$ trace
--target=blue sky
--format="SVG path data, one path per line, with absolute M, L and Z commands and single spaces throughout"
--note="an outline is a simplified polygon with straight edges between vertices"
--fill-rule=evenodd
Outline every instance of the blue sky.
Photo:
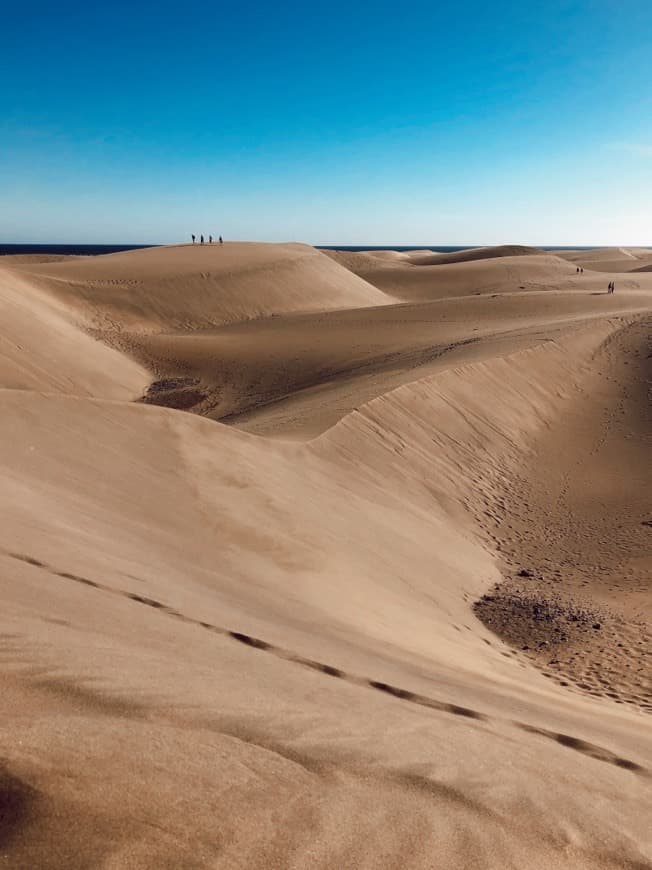
M 0 242 L 174 242 L 202 232 L 233 238 L 326 243 L 411 243 L 652 244 L 652 16 L 648 0 L 547 0 L 450 3 L 420 2 L 240 3 L 112 2 L 107 4 L 40 1 L 3 8 L 0 56 Z

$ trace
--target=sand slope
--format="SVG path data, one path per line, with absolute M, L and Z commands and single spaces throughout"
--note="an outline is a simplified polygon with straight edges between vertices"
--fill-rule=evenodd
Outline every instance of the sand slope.
M 102 328 L 126 327 L 143 331 L 156 331 L 163 328 L 196 328 L 284 312 L 382 304 L 386 301 L 382 294 L 311 247 L 297 244 L 280 245 L 245 243 L 230 243 L 225 245 L 190 245 L 129 251 L 89 258 L 72 258 L 60 263 L 27 265 L 23 267 L 37 283 L 73 307 L 94 326 Z
M 634 292 L 607 296 L 573 292 L 561 294 L 546 291 L 522 300 L 508 295 L 458 298 L 438 305 L 420 303 L 264 319 L 201 332 L 141 337 L 132 345 L 142 363 L 156 372 L 159 379 L 147 393 L 147 401 L 172 407 L 189 409 L 261 434 L 297 438 L 312 438 L 363 403 L 405 382 L 463 362 L 486 358 L 541 342 L 572 324 L 594 317 L 640 311 L 646 309 L 646 297 Z M 549 328 L 544 337 L 539 329 L 543 318 Z
M 437 265 L 430 257 L 406 259 L 401 261 L 387 261 L 374 258 L 365 253 L 338 256 L 338 261 L 355 273 L 384 292 L 404 301 L 421 301 L 469 295 L 557 288 L 561 286 L 578 289 L 591 286 L 589 275 L 579 276 L 574 266 L 558 256 L 534 252 L 525 256 L 493 255 L 489 258 L 462 260 L 461 254 L 455 255 L 460 259 L 448 259 L 449 255 Z M 599 287 L 604 283 L 601 275 Z
M 564 426 L 559 431 L 539 436 L 535 441 L 536 463 L 528 462 L 523 475 L 513 477 L 508 506 L 494 512 L 495 532 L 500 541 L 506 579 L 482 605 L 479 615 L 513 642 L 529 646 L 528 653 L 550 674 L 569 681 L 582 691 L 652 711 L 652 634 L 649 628 L 652 611 L 652 589 L 649 492 L 652 482 L 649 386 L 652 381 L 652 361 L 649 317 L 618 332 L 601 348 L 589 375 L 583 379 L 583 391 L 565 411 Z M 521 587 L 531 599 L 582 602 L 589 612 L 570 625 L 553 612 L 551 620 L 539 620 L 534 633 L 530 613 L 512 609 L 512 589 Z M 527 565 L 528 577 L 519 577 L 518 566 Z M 531 534 L 532 527 L 542 529 L 539 537 Z M 503 616 L 510 617 L 503 628 Z M 545 516 L 536 513 L 543 508 Z
M 36 288 L 21 273 L 6 268 L 0 257 L 0 307 L 3 325 L 0 337 L 0 388 L 25 389 L 85 396 L 100 396 L 110 399 L 132 400 L 141 394 L 150 379 L 149 373 L 132 360 L 91 338 L 74 323 L 68 311 L 49 296 Z
M 151 251 L 124 281 L 157 271 L 157 284 L 106 300 L 107 288 L 93 284 L 105 257 L 60 284 L 37 269 L 6 270 L 3 279 L 37 314 L 28 356 L 37 360 L 41 335 L 72 350 L 50 366 L 53 387 L 17 382 L 0 393 L 0 591 L 0 683 L 5 701 L 0 772 L 0 861 L 10 867 L 429 868 L 645 868 L 652 862 L 652 746 L 645 672 L 623 681 L 622 629 L 637 649 L 638 668 L 647 668 L 650 632 L 645 626 L 650 560 L 642 496 L 628 499 L 651 431 L 646 407 L 652 279 L 643 275 L 615 296 L 561 282 L 546 288 L 400 305 L 383 303 L 329 313 L 329 300 L 300 297 L 313 311 L 180 333 L 178 323 L 204 324 L 198 293 L 174 293 L 166 269 L 185 269 L 187 248 Z M 133 354 L 152 368 L 170 366 L 233 407 L 250 401 L 262 415 L 287 402 L 271 429 L 300 432 L 300 443 L 255 435 L 201 416 L 132 401 L 112 393 L 120 365 L 137 381 L 145 369 L 78 330 L 79 313 L 104 312 Z M 473 610 L 523 566 L 536 569 L 530 592 L 551 601 L 546 581 L 560 571 L 562 591 L 583 607 L 608 607 L 600 658 L 577 632 L 557 649 L 562 668 L 518 642 L 541 628 L 533 613 L 510 620 L 522 634 L 501 640 L 487 614 Z M 75 385 L 85 364 L 95 373 L 102 353 L 112 376 L 86 393 Z M 203 297 L 215 322 L 235 316 L 233 295 Z M 257 299 L 252 284 L 243 321 L 266 303 L 274 279 L 264 274 Z M 598 662 L 615 670 L 605 685 L 593 679 Z M 53 381 L 73 370 L 69 392 Z M 230 287 L 247 285 L 234 266 Z M 12 314 L 11 332 L 30 330 Z
M 630 272 L 652 264 L 652 250 L 645 248 L 603 248 L 605 249 L 566 251 L 562 250 L 555 252 L 558 256 L 586 269 L 590 269 L 600 272 Z
M 488 246 L 453 252 L 431 252 L 417 251 L 409 254 L 409 261 L 417 265 L 441 265 L 479 260 L 487 260 L 496 258 L 531 255 L 538 255 L 544 253 L 539 249 L 532 247 L 517 245 L 504 245 L 500 246 Z

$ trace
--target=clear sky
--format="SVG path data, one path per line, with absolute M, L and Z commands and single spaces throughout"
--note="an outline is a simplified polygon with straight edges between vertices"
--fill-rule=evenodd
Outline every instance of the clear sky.
M 37 2 L 3 4 L 0 32 L 0 242 L 174 242 L 202 232 L 233 239 L 300 240 L 316 243 L 491 243 L 652 245 L 652 14 L 649 0 L 514 0 L 398 3 L 386 1 L 175 3 L 171 1 Z

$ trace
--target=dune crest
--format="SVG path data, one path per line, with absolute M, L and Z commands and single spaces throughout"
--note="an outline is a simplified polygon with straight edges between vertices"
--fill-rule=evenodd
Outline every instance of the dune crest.
M 505 257 L 540 255 L 544 252 L 534 247 L 518 245 L 503 245 L 499 246 L 479 247 L 461 251 L 440 253 L 427 252 L 415 252 L 410 254 L 409 260 L 416 265 L 424 266 L 433 265 L 441 265 L 479 260 L 487 260 Z

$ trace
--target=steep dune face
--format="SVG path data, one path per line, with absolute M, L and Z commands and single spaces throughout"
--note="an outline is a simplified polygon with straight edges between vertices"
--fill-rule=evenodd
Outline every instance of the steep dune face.
M 297 244 L 280 245 L 249 243 L 230 243 L 223 245 L 194 245 L 145 249 L 49 264 L 24 266 L 33 280 L 77 311 L 93 327 L 105 329 L 127 329 L 144 332 L 166 329 L 197 328 L 291 311 L 307 311 L 382 304 L 387 301 L 383 294 L 309 246 Z
M 649 630 L 652 614 L 652 558 L 649 491 L 652 486 L 652 466 L 648 460 L 652 441 L 649 389 L 652 382 L 651 319 L 632 321 L 603 344 L 572 403 L 565 404 L 563 425 L 552 431 L 540 430 L 530 446 L 536 459 L 523 464 L 522 473 L 512 475 L 508 508 L 495 512 L 493 533 L 500 542 L 504 582 L 480 602 L 479 615 L 518 648 L 528 646 L 528 653 L 551 677 L 562 680 L 595 697 L 608 698 L 652 712 L 652 635 Z M 525 581 L 518 566 L 528 566 Z M 540 619 L 533 618 L 537 602 Z
M 652 636 L 643 610 L 650 572 L 644 493 L 652 485 L 640 471 L 650 436 L 647 388 L 652 277 L 640 275 L 607 297 L 601 276 L 578 282 L 574 265 L 535 255 L 427 266 L 381 257 L 404 274 L 457 271 L 460 291 L 412 304 L 388 305 L 388 297 L 327 258 L 300 246 L 234 246 L 231 264 L 213 265 L 224 249 L 181 248 L 7 269 L 0 276 L 5 321 L 0 439 L 0 686 L 5 704 L 0 729 L 0 851 L 10 867 L 232 867 L 490 868 L 640 870 L 652 862 L 652 742 L 646 674 Z M 215 409 L 251 407 L 229 427 L 195 414 L 130 401 L 146 370 L 78 329 L 79 319 L 122 341 L 156 375 L 186 377 L 186 396 L 211 386 Z M 258 412 L 278 431 L 301 430 L 303 443 L 261 437 L 237 428 Z M 507 584 L 510 604 L 512 635 L 491 616 Z M 550 282 L 523 292 L 513 279 L 544 268 Z M 480 271 L 498 270 L 496 292 L 476 294 Z M 601 628 L 584 623 L 599 599 Z M 337 298 L 349 309 L 329 312 L 333 284 Z M 327 277 L 304 285 L 313 268 Z M 639 475 L 645 489 L 629 497 Z
M 0 301 L 2 321 L 2 334 L 0 338 L 0 388 L 57 392 L 81 396 L 97 396 L 128 401 L 140 395 L 151 378 L 149 372 L 135 362 L 103 344 L 94 340 L 72 322 L 69 312 L 46 293 L 37 290 L 23 274 L 6 268 L 0 261 Z

